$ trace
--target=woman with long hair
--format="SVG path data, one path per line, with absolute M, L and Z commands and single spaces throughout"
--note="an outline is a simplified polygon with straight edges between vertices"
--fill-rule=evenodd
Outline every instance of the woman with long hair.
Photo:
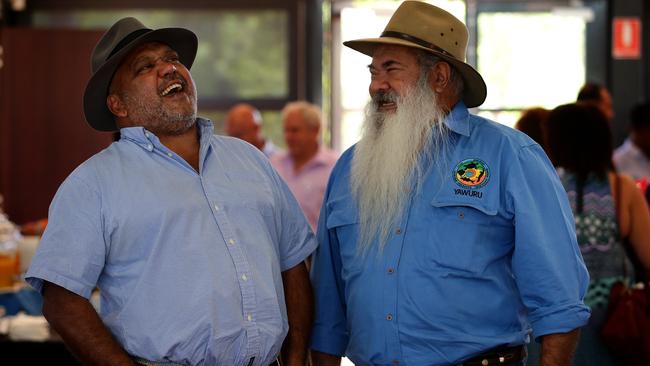
M 646 269 L 650 268 L 650 212 L 644 196 L 630 177 L 617 174 L 612 163 L 612 135 L 608 121 L 600 110 L 588 104 L 573 103 L 560 106 L 551 111 L 546 126 L 546 144 L 550 158 L 556 167 L 562 183 L 568 194 L 575 218 L 577 239 L 590 276 L 590 284 L 584 302 L 593 309 L 589 324 L 581 330 L 581 337 L 574 360 L 574 365 L 619 365 L 621 361 L 610 353 L 600 339 L 600 332 L 606 316 L 608 298 L 612 285 L 618 281 L 633 278 L 632 267 L 621 238 L 627 238 L 631 244 L 631 250 Z

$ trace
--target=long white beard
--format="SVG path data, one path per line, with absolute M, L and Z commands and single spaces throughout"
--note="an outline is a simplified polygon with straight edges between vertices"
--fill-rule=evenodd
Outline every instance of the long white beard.
M 421 165 L 422 160 L 433 161 L 433 155 L 444 153 L 446 147 L 447 131 L 442 122 L 446 114 L 438 105 L 436 97 L 427 84 L 427 78 L 425 73 L 413 88 L 407 91 L 403 97 L 398 97 L 394 94 L 376 96 L 367 104 L 361 139 L 356 145 L 351 168 L 351 188 L 359 210 L 358 254 L 364 255 L 374 244 L 379 246 L 378 254 L 382 252 L 391 231 L 396 229 L 408 201 L 411 188 L 418 190 L 430 168 Z M 397 108 L 394 113 L 385 113 L 377 110 L 378 103 L 382 99 L 397 102 Z M 439 163 L 445 159 L 436 159 Z

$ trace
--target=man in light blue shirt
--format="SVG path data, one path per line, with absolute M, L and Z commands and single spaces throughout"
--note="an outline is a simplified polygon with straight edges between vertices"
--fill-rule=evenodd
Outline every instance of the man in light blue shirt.
M 124 18 L 111 27 L 93 51 L 93 75 L 86 88 L 83 105 L 88 123 L 97 130 L 108 131 L 120 128 L 121 139 L 80 165 L 61 185 L 50 207 L 49 223 L 27 275 L 27 281 L 44 295 L 43 313 L 76 356 L 85 364 L 131 365 L 135 364 L 267 366 L 274 363 L 284 341 L 283 356 L 286 365 L 304 365 L 312 313 L 311 289 L 304 261 L 317 244 L 296 200 L 260 151 L 238 139 L 214 136 L 212 122 L 196 117 L 196 90 L 189 70 L 197 50 L 197 37 L 189 30 L 177 28 L 149 30 L 134 18 Z M 100 289 L 101 303 L 99 316 L 87 300 L 95 286 Z
M 444 365 L 522 365 L 526 358 L 524 345 L 532 338 L 542 341 L 542 365 L 569 365 L 580 327 L 588 322 L 589 310 L 582 301 L 588 285 L 588 275 L 577 246 L 572 214 L 564 191 L 553 168 L 540 146 L 522 133 L 469 113 L 467 107 L 479 106 L 485 99 L 487 89 L 479 73 L 463 62 L 468 32 L 463 24 L 444 10 L 424 3 L 407 1 L 397 10 L 380 38 L 350 41 L 344 45 L 372 56 L 370 93 L 373 98 L 368 107 L 362 139 L 339 159 L 328 182 L 318 228 L 319 247 L 314 255 L 311 276 L 315 290 L 316 310 L 311 343 L 313 365 L 337 365 L 344 354 L 356 365 L 398 365 L 421 366 Z

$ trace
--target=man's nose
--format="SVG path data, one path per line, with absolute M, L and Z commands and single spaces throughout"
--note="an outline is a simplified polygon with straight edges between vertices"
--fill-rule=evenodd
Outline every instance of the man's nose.
M 160 61 L 159 72 L 160 76 L 165 76 L 176 73 L 177 71 L 177 66 L 172 62 L 162 60 Z
M 374 95 L 375 93 L 382 92 L 386 92 L 390 90 L 390 85 L 386 80 L 385 78 L 378 77 L 374 77 L 371 81 L 369 88 L 370 95 Z

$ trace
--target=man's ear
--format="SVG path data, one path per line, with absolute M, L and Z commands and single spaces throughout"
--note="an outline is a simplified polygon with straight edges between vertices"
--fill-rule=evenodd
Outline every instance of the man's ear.
M 451 74 L 451 66 L 446 62 L 441 61 L 430 67 L 428 82 L 431 88 L 437 93 L 442 93 L 446 89 L 450 82 Z
M 124 118 L 128 116 L 128 112 L 125 105 L 122 100 L 118 95 L 114 94 L 110 94 L 107 98 L 106 102 L 107 106 L 111 113 L 120 118 Z

